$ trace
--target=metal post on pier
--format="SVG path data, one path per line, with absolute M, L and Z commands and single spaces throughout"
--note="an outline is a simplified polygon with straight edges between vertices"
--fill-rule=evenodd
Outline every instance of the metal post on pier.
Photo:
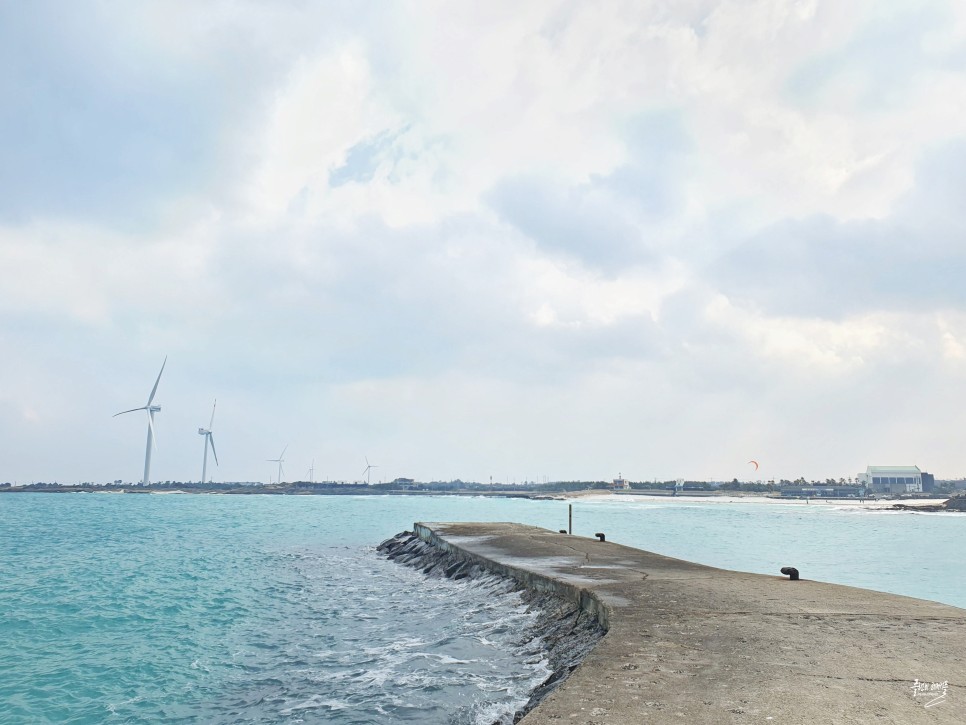
M 568 504 L 568 534 L 572 535 L 572 517 L 573 519 L 572 510 L 572 504 Z

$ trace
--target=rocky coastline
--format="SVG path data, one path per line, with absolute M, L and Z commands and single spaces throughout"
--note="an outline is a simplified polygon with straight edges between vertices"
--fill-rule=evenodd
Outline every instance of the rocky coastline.
M 517 723 L 570 675 L 607 632 L 592 613 L 583 610 L 575 603 L 553 594 L 536 592 L 513 580 L 513 584 L 520 591 L 527 606 L 538 613 L 536 624 L 527 632 L 520 634 L 524 641 L 540 640 L 546 653 L 552 674 L 533 691 L 525 706 L 515 713 L 513 722 Z M 421 539 L 412 532 L 403 532 L 381 543 L 377 550 L 396 563 L 418 569 L 427 576 L 460 579 L 499 576 L 478 563 L 461 558 L 456 554 L 441 549 Z
M 966 512 L 966 496 L 957 496 L 946 501 L 940 504 L 932 504 L 924 505 L 896 503 L 891 508 L 897 510 L 919 512 Z

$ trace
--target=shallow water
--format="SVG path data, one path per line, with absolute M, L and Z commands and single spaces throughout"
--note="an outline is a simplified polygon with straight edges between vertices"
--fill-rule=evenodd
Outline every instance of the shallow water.
M 373 547 L 418 520 L 514 521 L 556 529 L 566 526 L 567 502 L 445 497 L 183 496 L 83 494 L 0 494 L 0 545 L 0 722 L 369 723 L 488 723 L 511 714 L 549 672 L 537 649 L 521 647 L 520 636 L 534 616 L 502 582 L 430 579 L 378 556 Z M 574 533 L 589 536 L 603 530 L 610 540 L 718 566 L 775 574 L 780 566 L 796 565 L 803 576 L 933 599 L 966 607 L 966 580 L 949 574 L 966 555 L 966 517 L 862 511 L 853 507 L 622 501 L 574 503 Z

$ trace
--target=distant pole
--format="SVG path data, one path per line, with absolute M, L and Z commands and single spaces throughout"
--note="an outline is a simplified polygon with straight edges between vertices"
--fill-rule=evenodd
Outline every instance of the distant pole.
M 572 535 L 572 504 L 568 504 L 568 534 Z

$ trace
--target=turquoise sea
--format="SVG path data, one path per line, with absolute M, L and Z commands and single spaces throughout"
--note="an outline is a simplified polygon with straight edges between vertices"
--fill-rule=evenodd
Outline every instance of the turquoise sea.
M 373 547 L 417 521 L 512 521 L 557 529 L 566 527 L 568 502 L 444 497 L 133 495 L 79 494 L 0 494 L 0 723 L 397 723 L 488 723 L 507 720 L 548 672 L 537 648 L 521 636 L 533 616 L 506 585 L 496 580 L 473 582 L 432 579 L 381 558 Z M 603 530 L 609 540 L 717 566 L 777 575 L 780 566 L 796 565 L 802 576 L 931 599 L 966 608 L 966 579 L 956 569 L 966 557 L 966 515 L 870 511 L 858 506 L 622 500 L 574 503 L 574 534 L 589 536 Z

